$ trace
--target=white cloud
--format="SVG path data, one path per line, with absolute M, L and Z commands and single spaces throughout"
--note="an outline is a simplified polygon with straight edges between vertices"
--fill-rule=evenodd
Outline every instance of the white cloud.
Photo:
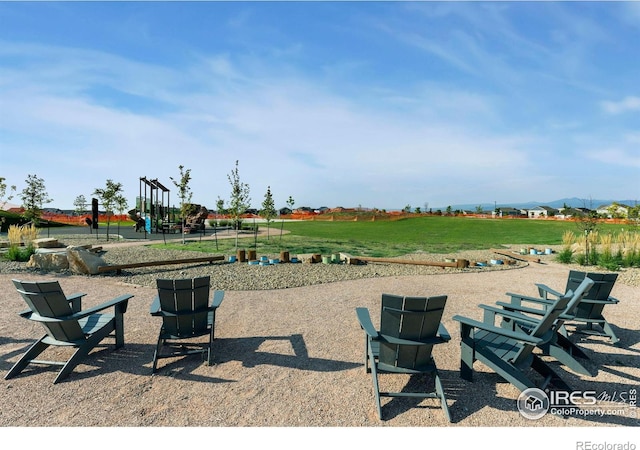
M 605 112 L 609 114 L 620 114 L 628 112 L 640 111 L 640 97 L 628 96 L 623 99 L 619 101 L 603 101 L 601 105 Z

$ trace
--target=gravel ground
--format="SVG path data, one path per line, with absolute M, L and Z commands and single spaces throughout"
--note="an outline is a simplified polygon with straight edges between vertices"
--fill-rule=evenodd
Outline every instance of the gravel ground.
M 506 291 L 534 295 L 536 282 L 562 291 L 570 267 L 553 262 L 553 255 L 541 255 L 542 262 L 464 269 L 377 263 L 358 266 L 311 264 L 283 264 L 265 267 L 223 263 L 132 269 L 120 275 L 83 276 L 66 273 L 44 273 L 8 263 L 0 263 L 0 302 L 0 370 L 5 372 L 42 332 L 39 325 L 24 321 L 16 313 L 25 307 L 10 283 L 11 278 L 59 280 L 66 293 L 87 292 L 85 308 L 127 292 L 134 295 L 125 317 L 125 348 L 114 352 L 109 340 L 90 355 L 65 382 L 53 386 L 54 370 L 37 368 L 3 383 L 3 403 L 0 413 L 0 426 L 11 426 L 214 427 L 598 427 L 598 437 L 606 436 L 602 427 L 638 427 L 635 407 L 622 415 L 597 416 L 575 415 L 564 419 L 548 414 L 535 422 L 522 417 L 515 408 L 519 391 L 478 362 L 473 383 L 459 378 L 459 324 L 451 318 L 457 314 L 481 320 L 480 303 L 490 304 L 505 298 Z M 354 307 L 368 307 L 375 322 L 382 292 L 406 295 L 449 295 L 442 322 L 453 337 L 449 343 L 435 347 L 434 354 L 445 388 L 454 423 L 447 423 L 435 400 L 383 399 L 384 422 L 377 419 L 370 377 L 363 369 L 363 335 L 355 318 Z M 160 372 L 151 376 L 151 360 L 160 322 L 149 314 L 156 278 L 188 277 L 211 274 L 213 288 L 226 290 L 216 323 L 215 365 L 208 367 L 197 357 L 162 360 Z M 578 375 L 547 358 L 572 388 L 611 394 L 636 391 L 640 380 L 640 299 L 637 269 L 623 272 L 612 293 L 621 302 L 604 312 L 621 339 L 621 346 L 613 346 L 601 338 L 572 337 L 590 357 L 590 366 L 599 371 L 595 378 Z M 113 245 L 106 249 L 104 260 L 110 263 L 165 259 L 177 256 L 149 248 Z M 480 261 L 497 257 L 489 252 L 468 252 L 455 255 L 414 254 L 404 258 L 443 260 L 446 256 Z M 383 375 L 383 389 L 401 389 L 428 380 L 418 377 Z M 63 349 L 54 349 L 51 358 L 68 353 Z M 585 431 L 573 434 L 577 440 Z

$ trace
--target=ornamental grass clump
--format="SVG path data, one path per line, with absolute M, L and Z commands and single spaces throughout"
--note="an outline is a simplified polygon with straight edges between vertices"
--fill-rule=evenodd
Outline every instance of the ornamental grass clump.
M 568 264 L 572 262 L 574 257 L 572 247 L 576 242 L 576 237 L 573 232 L 569 231 L 565 231 L 562 237 L 563 249 L 557 254 L 556 259 L 558 262 Z
M 636 232 L 621 232 L 622 256 L 622 265 L 625 267 L 640 267 L 640 233 Z
M 609 232 L 609 234 L 600 235 L 599 239 L 601 251 L 594 260 L 594 263 L 596 260 L 598 265 L 609 270 L 618 270 L 620 266 L 620 261 L 615 257 L 612 249 L 613 245 L 613 236 Z M 595 250 L 596 246 L 593 247 Z
M 23 226 L 11 225 L 8 230 L 9 249 L 6 253 L 5 258 L 11 261 L 15 261 L 24 262 L 30 259 L 31 255 L 35 253 L 33 242 L 37 237 L 39 233 L 39 231 L 33 224 L 28 227 Z M 22 245 L 24 241 L 24 247 Z

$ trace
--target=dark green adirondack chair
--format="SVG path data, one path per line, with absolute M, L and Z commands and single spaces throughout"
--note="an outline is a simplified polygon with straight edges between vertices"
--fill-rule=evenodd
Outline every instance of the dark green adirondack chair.
M 570 289 L 575 290 L 584 278 L 589 278 L 594 281 L 594 285 L 578 306 L 572 319 L 566 321 L 560 331 L 563 335 L 567 336 L 570 332 L 588 335 L 601 336 L 608 337 L 613 344 L 619 344 L 619 339 L 608 322 L 603 315 L 603 310 L 605 306 L 619 304 L 619 300 L 610 296 L 610 294 L 618 277 L 618 273 L 608 273 L 586 272 L 571 270 L 567 281 L 566 290 Z M 546 294 L 542 291 L 540 295 L 544 296 Z M 567 326 L 571 326 L 571 330 L 567 330 Z
M 206 354 L 207 364 L 212 365 L 212 349 L 214 337 L 216 311 L 223 301 L 225 291 L 215 290 L 210 303 L 210 276 L 189 279 L 157 279 L 157 294 L 150 308 L 151 315 L 162 317 L 162 323 L 153 360 L 153 373 L 157 371 L 158 359 L 195 354 Z M 196 338 L 209 335 L 207 343 L 197 342 Z
M 107 336 L 114 335 L 116 349 L 124 345 L 123 317 L 128 305 L 128 301 L 134 295 L 124 295 L 83 311 L 81 309 L 81 299 L 85 294 L 76 294 L 66 297 L 58 281 L 26 281 L 11 280 L 29 308 L 19 314 L 26 319 L 38 322 L 45 328 L 46 334 L 32 345 L 6 374 L 4 379 L 9 379 L 19 374 L 30 364 L 38 364 L 63 366 L 53 383 L 57 383 L 69 375 L 78 364 Z M 35 359 L 50 346 L 72 347 L 77 349 L 67 361 L 48 361 Z M 114 308 L 114 313 L 99 313 L 109 308 Z
M 420 297 L 405 297 L 383 293 L 379 332 L 375 329 L 367 308 L 356 308 L 357 319 L 365 333 L 365 370 L 371 372 L 378 415 L 382 421 L 381 397 L 403 397 L 434 398 L 438 399 L 448 421 L 451 419 L 444 391 L 432 353 L 434 345 L 450 341 L 450 337 L 444 326 L 440 323 L 446 302 L 448 296 Z M 414 374 L 429 374 L 435 379 L 435 392 L 380 392 L 379 373 Z
M 588 356 L 575 344 L 560 332 L 566 321 L 575 319 L 576 312 L 590 291 L 596 284 L 589 278 L 583 278 L 580 283 L 575 287 L 575 291 L 569 289 L 566 295 L 572 295 L 565 310 L 556 320 L 553 327 L 554 331 L 552 338 L 538 346 L 544 355 L 551 356 L 575 372 L 585 375 L 593 376 L 597 375 L 583 364 L 582 360 L 589 360 Z M 543 284 L 537 284 L 540 293 L 544 292 L 544 298 L 534 297 L 511 293 L 506 293 L 511 298 L 510 302 L 497 302 L 497 305 L 509 311 L 516 311 L 527 315 L 528 320 L 513 320 L 508 317 L 503 318 L 502 327 L 514 330 L 518 327 L 528 333 L 537 324 L 548 308 L 554 305 L 557 300 L 549 299 L 549 295 L 557 299 L 565 295 L 555 291 Z
M 553 328 L 556 320 L 565 310 L 573 295 L 572 292 L 563 296 L 547 309 L 545 313 L 528 332 L 521 329 L 512 330 L 503 328 L 497 323 L 499 318 L 509 317 L 527 323 L 528 317 L 524 314 L 486 305 L 480 305 L 484 311 L 483 322 L 457 315 L 452 318 L 460 323 L 461 335 L 461 361 L 460 374 L 463 379 L 473 381 L 473 365 L 477 359 L 521 391 L 530 388 L 538 387 L 542 389 L 551 383 L 557 388 L 569 391 L 570 388 L 534 350 L 552 339 L 555 332 Z M 528 374 L 532 369 L 544 378 L 540 383 L 536 383 Z

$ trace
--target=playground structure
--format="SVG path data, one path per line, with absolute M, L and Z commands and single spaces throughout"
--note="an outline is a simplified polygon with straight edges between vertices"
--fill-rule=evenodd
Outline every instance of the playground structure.
M 149 179 L 146 177 L 140 177 L 140 192 L 136 207 L 141 219 L 145 220 L 144 229 L 145 233 L 150 233 L 155 230 L 156 233 L 170 230 L 172 226 L 176 226 L 175 217 L 171 218 L 170 197 L 170 190 L 156 179 Z M 166 204 L 165 201 L 165 193 L 166 195 Z

